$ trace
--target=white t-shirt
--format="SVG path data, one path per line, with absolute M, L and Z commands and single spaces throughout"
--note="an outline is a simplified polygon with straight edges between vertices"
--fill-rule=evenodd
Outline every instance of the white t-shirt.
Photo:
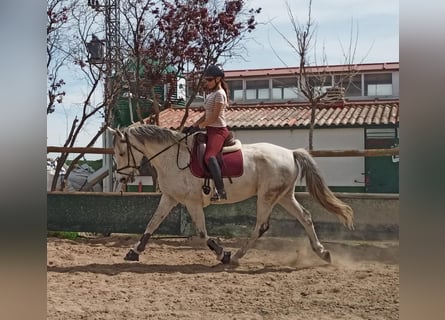
M 210 118 L 216 110 L 215 105 L 217 103 L 222 103 L 223 106 L 219 115 L 217 119 L 212 123 L 208 124 L 208 126 L 215 127 L 226 127 L 227 125 L 225 119 L 225 110 L 227 106 L 227 97 L 225 92 L 222 88 L 209 94 L 206 99 L 204 107 L 205 109 L 205 115 L 206 119 Z

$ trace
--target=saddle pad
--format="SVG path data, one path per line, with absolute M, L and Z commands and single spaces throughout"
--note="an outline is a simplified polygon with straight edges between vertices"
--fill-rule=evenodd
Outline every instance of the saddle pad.
M 243 159 L 242 150 L 238 150 L 233 152 L 228 153 L 224 153 L 222 156 L 223 163 L 220 162 L 221 168 L 222 177 L 226 178 L 233 177 L 240 177 L 243 173 Z M 206 168 L 202 168 L 200 164 L 201 161 L 197 158 L 197 153 L 193 152 L 191 155 L 190 169 L 193 175 L 199 178 L 211 178 L 211 175 Z

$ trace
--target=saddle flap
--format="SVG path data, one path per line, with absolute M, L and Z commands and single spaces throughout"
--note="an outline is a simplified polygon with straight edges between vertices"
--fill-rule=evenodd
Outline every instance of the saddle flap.
M 243 171 L 243 159 L 241 150 L 242 146 L 241 141 L 233 138 L 233 134 L 229 134 L 230 139 L 226 139 L 227 143 L 225 143 L 219 156 L 217 157 L 220 162 L 221 168 L 222 177 L 238 177 L 242 175 Z M 204 155 L 206 150 L 207 136 L 205 133 L 196 133 L 194 136 L 190 167 L 193 174 L 198 177 L 203 178 L 212 178 L 204 162 Z

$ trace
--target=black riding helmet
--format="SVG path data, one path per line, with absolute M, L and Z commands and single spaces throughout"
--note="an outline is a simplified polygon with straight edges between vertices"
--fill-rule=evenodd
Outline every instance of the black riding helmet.
M 206 77 L 224 77 L 224 72 L 221 66 L 219 65 L 211 65 L 205 70 L 204 75 Z

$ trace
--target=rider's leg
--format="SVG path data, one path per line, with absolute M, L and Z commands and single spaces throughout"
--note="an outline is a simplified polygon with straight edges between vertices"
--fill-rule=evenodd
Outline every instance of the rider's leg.
M 204 160 L 211 174 L 215 184 L 216 190 L 215 194 L 211 197 L 211 201 L 216 201 L 222 199 L 227 199 L 227 197 L 221 173 L 221 168 L 218 162 L 216 157 L 219 152 L 221 152 L 224 142 L 229 133 L 228 129 L 224 127 L 220 128 L 212 127 L 207 127 L 207 142 Z
M 217 192 L 212 196 L 210 200 L 213 201 L 217 201 L 221 199 L 227 199 L 226 191 L 225 190 L 223 180 L 221 174 L 221 170 L 218 162 L 216 158 L 214 157 L 209 157 L 207 165 L 209 170 L 211 174 L 215 184 L 216 190 Z

